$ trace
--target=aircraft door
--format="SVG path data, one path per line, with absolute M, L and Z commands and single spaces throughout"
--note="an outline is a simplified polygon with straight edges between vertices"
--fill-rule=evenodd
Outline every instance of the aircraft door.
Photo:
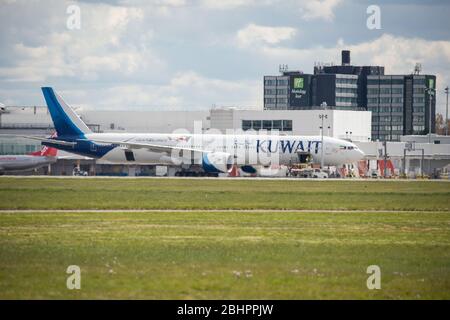
M 129 150 L 125 150 L 125 157 L 127 161 L 135 161 L 135 159 L 133 151 Z

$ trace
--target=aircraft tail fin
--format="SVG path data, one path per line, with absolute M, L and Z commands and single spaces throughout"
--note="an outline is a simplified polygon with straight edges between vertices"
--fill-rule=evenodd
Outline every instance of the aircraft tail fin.
M 41 149 L 41 150 L 34 152 L 30 153 L 30 155 L 37 156 L 43 156 L 56 157 L 57 153 L 58 150 L 56 148 L 50 147 L 43 145 Z M 55 133 L 50 137 L 53 138 L 57 136 L 57 134 Z
M 81 137 L 85 134 L 92 133 L 92 132 L 70 106 L 50 87 L 42 87 L 42 91 L 53 122 L 57 133 L 59 137 L 69 136 L 76 137 Z

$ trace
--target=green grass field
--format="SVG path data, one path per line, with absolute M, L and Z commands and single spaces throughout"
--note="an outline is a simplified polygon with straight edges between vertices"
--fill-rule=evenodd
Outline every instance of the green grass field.
M 26 179 L 0 178 L 0 209 L 278 209 L 332 209 L 365 210 L 369 209 L 382 210 L 423 210 L 450 211 L 450 182 L 412 181 L 346 181 L 246 180 L 150 179 Z
M 26 179 L 0 178 L 0 209 L 52 209 L 47 212 L 0 212 L 0 298 L 76 298 L 225 299 L 350 299 L 450 299 L 450 184 L 443 182 L 284 181 L 157 179 Z M 194 209 L 184 212 L 51 212 L 60 209 L 137 209 L 141 208 Z M 67 290 L 66 285 L 66 267 L 77 264 L 81 269 L 81 290 Z M 366 267 L 377 264 L 381 269 L 381 290 L 367 290 Z M 348 210 L 344 212 L 284 212 L 280 209 Z M 226 211 L 211 212 L 205 209 L 234 209 L 238 208 L 257 209 L 253 212 Z M 380 212 L 361 212 L 365 209 L 374 209 Z

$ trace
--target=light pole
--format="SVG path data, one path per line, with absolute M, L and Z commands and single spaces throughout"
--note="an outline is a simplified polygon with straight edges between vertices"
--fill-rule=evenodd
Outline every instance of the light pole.
M 324 163 L 324 144 L 323 135 L 324 123 L 324 119 L 327 119 L 327 115 L 325 114 L 320 114 L 319 117 L 321 120 L 321 128 L 320 126 L 321 132 L 321 168 L 323 171 Z
M 445 120 L 446 136 L 448 136 L 448 128 L 449 130 L 448 125 L 448 98 L 449 92 L 449 88 L 448 85 L 445 89 L 446 97 L 446 116 Z
M 429 138 L 429 144 L 430 144 L 428 148 L 429 148 L 430 152 L 428 164 L 428 173 L 431 178 L 431 163 L 432 159 L 431 150 L 431 143 L 432 123 L 432 100 L 435 89 L 431 88 L 427 88 L 426 91 L 428 93 L 429 97 L 429 130 L 428 134 Z
M 428 133 L 429 139 L 429 143 L 431 143 L 432 124 L 432 100 L 434 93 L 435 89 L 431 88 L 427 88 L 425 91 L 428 93 L 429 99 L 429 128 Z

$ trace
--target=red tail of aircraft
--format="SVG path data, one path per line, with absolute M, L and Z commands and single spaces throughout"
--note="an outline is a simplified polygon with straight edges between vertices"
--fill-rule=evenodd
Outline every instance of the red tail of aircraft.
M 54 148 L 46 146 L 42 146 L 41 150 L 39 151 L 34 152 L 30 153 L 30 155 L 37 156 L 43 156 L 54 157 L 58 154 L 57 153 L 58 150 Z M 56 131 L 51 137 L 53 138 L 57 136 Z

